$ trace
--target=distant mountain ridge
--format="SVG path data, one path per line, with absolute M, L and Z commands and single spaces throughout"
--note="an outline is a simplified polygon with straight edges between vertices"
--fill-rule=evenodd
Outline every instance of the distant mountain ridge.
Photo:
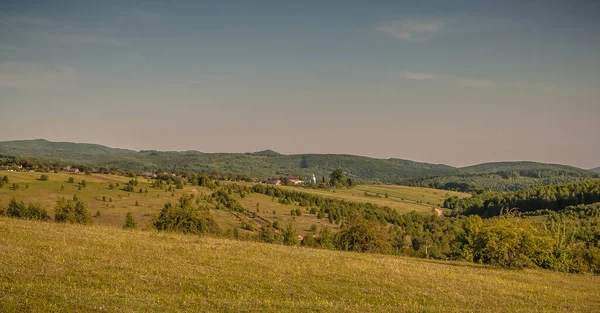
M 595 172 L 600 173 L 600 167 L 597 167 L 590 170 L 591 171 Z
M 248 155 L 257 156 L 274 157 L 283 155 L 275 151 L 267 149 L 267 150 L 245 153 Z
M 205 153 L 197 151 L 168 151 L 146 150 L 139 151 L 113 148 L 95 144 L 62 142 L 53 142 L 41 139 L 0 142 L 0 157 L 18 157 L 45 160 L 60 161 L 64 163 L 94 166 L 115 166 L 125 169 L 137 171 L 153 171 L 158 169 L 201 172 L 205 173 L 216 172 L 238 174 L 247 174 L 253 177 L 268 177 L 280 175 L 309 176 L 314 174 L 320 177 L 329 175 L 334 168 L 342 167 L 349 177 L 361 180 L 388 183 L 400 183 L 408 179 L 421 178 L 472 175 L 517 170 L 533 170 L 540 169 L 576 173 L 580 176 L 594 173 L 589 171 L 565 165 L 530 162 L 499 162 L 479 164 L 462 168 L 458 168 L 443 164 L 433 164 L 393 158 L 389 159 L 380 159 L 354 155 L 334 154 L 306 154 L 284 155 L 272 150 L 266 150 L 249 153 Z
M 565 170 L 569 170 L 583 172 L 589 172 L 588 170 L 566 165 L 557 164 L 543 163 L 528 161 L 518 161 L 516 162 L 491 162 L 479 164 L 471 166 L 463 167 L 461 169 L 466 172 L 470 174 L 486 174 L 507 171 L 521 170 L 540 169 Z

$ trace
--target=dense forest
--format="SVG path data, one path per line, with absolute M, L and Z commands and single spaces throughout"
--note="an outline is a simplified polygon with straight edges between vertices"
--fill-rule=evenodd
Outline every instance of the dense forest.
M 513 211 L 519 213 L 526 213 L 530 215 L 538 213 L 541 214 L 545 212 L 560 212 L 570 206 L 600 202 L 600 180 L 593 180 L 560 185 L 545 186 L 513 192 L 503 193 L 497 193 L 489 192 L 480 194 L 470 198 L 459 199 L 456 197 L 452 197 L 445 200 L 444 207 L 452 210 L 454 214 L 461 214 L 466 215 L 475 214 L 485 217 L 499 216 L 502 212 Z
M 480 193 L 486 191 L 516 191 L 535 187 L 575 182 L 597 178 L 600 178 L 600 174 L 587 171 L 568 169 L 534 168 L 536 169 L 527 169 L 478 174 L 458 175 L 443 176 L 430 178 L 417 178 L 405 180 L 401 184 L 409 186 L 415 186 L 458 191 L 473 193 Z

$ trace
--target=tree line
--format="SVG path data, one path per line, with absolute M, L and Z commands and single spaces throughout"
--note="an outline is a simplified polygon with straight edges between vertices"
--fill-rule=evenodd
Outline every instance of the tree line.
M 452 210 L 454 214 L 461 214 L 466 215 L 475 214 L 485 217 L 499 216 L 502 211 L 516 211 L 520 213 L 526 213 L 550 211 L 561 211 L 570 206 L 600 202 L 600 180 L 593 180 L 560 185 L 545 186 L 513 192 L 505 193 L 499 193 L 487 192 L 468 198 L 451 197 L 445 200 L 444 207 Z

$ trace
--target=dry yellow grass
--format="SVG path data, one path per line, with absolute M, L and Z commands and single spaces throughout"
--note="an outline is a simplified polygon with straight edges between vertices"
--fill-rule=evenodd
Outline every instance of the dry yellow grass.
M 301 312 L 596 312 L 600 305 L 600 277 L 557 273 L 539 270 L 511 271 L 463 263 L 434 261 L 400 257 L 341 252 L 143 231 L 127 231 L 113 228 L 67 225 L 0 218 L 0 312 Z
M 328 189 L 317 189 L 303 188 L 292 186 L 281 186 L 282 189 L 299 191 L 327 197 L 342 199 L 347 201 L 358 202 L 371 203 L 383 206 L 388 206 L 395 209 L 401 213 L 408 213 L 413 211 L 430 213 L 432 209 L 441 207 L 445 199 L 450 196 L 469 197 L 471 196 L 468 194 L 457 192 L 427 188 L 389 185 L 359 185 L 350 189 L 346 188 Z M 388 194 L 387 199 L 384 194 Z M 367 192 L 367 197 L 364 193 Z
M 135 188 L 137 192 L 127 192 L 120 189 L 131 179 L 120 176 L 95 174 L 91 175 L 60 173 L 49 173 L 49 181 L 39 181 L 40 173 L 18 172 L 6 172 L 0 171 L 0 176 L 8 175 L 10 184 L 0 189 L 0 206 L 6 206 L 11 197 L 26 203 L 40 203 L 52 216 L 57 200 L 61 197 L 71 197 L 77 194 L 87 205 L 92 216 L 99 210 L 101 216 L 93 218 L 93 225 L 103 226 L 122 227 L 127 213 L 131 211 L 140 229 L 150 229 L 152 216 L 158 214 L 166 201 L 176 201 L 184 194 L 212 194 L 211 190 L 203 187 L 187 185 L 183 189 L 174 191 L 174 195 L 168 192 L 150 187 L 150 180 L 138 178 L 139 184 Z M 337 225 L 329 224 L 327 219 L 318 219 L 313 215 L 291 216 L 290 210 L 300 208 L 304 213 L 306 209 L 295 205 L 283 205 L 262 194 L 250 194 L 243 199 L 235 193 L 233 196 L 242 206 L 252 212 L 256 212 L 256 203 L 259 202 L 259 209 L 257 213 L 260 218 L 252 219 L 245 217 L 239 218 L 227 211 L 210 210 L 221 228 L 225 231 L 242 226 L 242 221 L 255 223 L 258 228 L 262 219 L 270 222 L 279 221 L 283 227 L 289 221 L 293 220 L 298 232 L 302 234 L 309 232 L 310 226 L 315 223 L 319 228 L 326 226 L 336 230 Z M 78 183 L 85 179 L 88 186 L 79 190 Z M 108 184 L 120 182 L 120 187 L 110 190 Z M 13 182 L 19 184 L 19 189 L 13 190 L 9 187 Z M 66 183 L 70 177 L 75 179 L 75 183 Z M 148 193 L 138 193 L 139 189 L 148 190 Z M 63 185 L 65 190 L 60 190 Z M 138 202 L 139 206 L 134 205 Z

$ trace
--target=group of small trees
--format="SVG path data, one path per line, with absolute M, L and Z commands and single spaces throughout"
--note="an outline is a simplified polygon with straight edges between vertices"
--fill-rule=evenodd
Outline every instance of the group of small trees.
M 351 188 L 355 186 L 356 182 L 351 178 L 346 178 L 346 176 L 342 168 L 336 168 L 330 175 L 330 180 L 329 182 L 331 187 L 344 187 Z
M 71 199 L 60 198 L 57 202 L 55 209 L 54 222 L 66 222 L 76 224 L 91 224 L 91 218 L 86 205 L 76 195 Z M 32 220 L 46 221 L 50 220 L 50 217 L 46 210 L 39 204 L 31 203 L 26 205 L 23 201 L 18 201 L 13 198 L 10 201 L 6 209 L 0 209 L 0 215 L 5 215 L 9 217 Z
M 0 188 L 1 188 L 5 187 L 3 186 L 9 183 L 9 179 L 8 176 L 4 175 L 0 180 Z
M 18 201 L 14 198 L 10 200 L 10 201 L 7 207 L 4 211 L 4 215 L 10 217 L 24 219 L 33 220 L 46 221 L 50 219 L 50 217 L 46 211 L 39 204 L 35 204 L 31 203 L 27 205 L 22 201 Z
M 135 186 L 139 185 L 137 184 L 139 183 L 137 179 L 132 179 L 124 186 L 122 190 L 128 192 L 135 192 Z
M 57 203 L 55 211 L 55 215 L 54 220 L 57 222 L 64 222 L 74 224 L 91 224 L 91 217 L 86 204 L 79 198 L 74 195 L 72 199 L 60 198 Z
M 162 210 L 153 222 L 153 226 L 158 230 L 167 231 L 172 231 L 195 234 L 210 233 L 208 232 L 216 233 L 220 232 L 220 229 L 215 221 L 210 214 L 207 208 L 195 205 L 193 200 L 195 196 L 191 195 L 185 195 L 180 198 L 178 202 L 174 204 L 169 201 L 164 205 Z

